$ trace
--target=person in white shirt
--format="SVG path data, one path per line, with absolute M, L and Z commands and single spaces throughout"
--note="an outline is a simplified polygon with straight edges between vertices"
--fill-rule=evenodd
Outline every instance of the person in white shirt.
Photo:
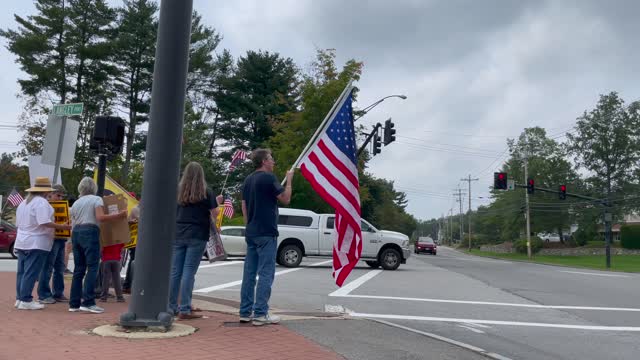
M 48 193 L 54 191 L 48 178 L 44 177 L 37 177 L 34 186 L 26 190 L 29 196 L 17 207 L 16 216 L 18 230 L 14 248 L 17 250 L 18 260 L 16 279 L 16 307 L 21 310 L 34 310 L 43 309 L 44 305 L 33 301 L 32 293 L 36 282 L 42 270 L 48 255 L 53 245 L 54 235 L 54 230 L 68 230 L 72 227 L 67 224 L 54 224 L 54 210 L 45 198 Z
M 79 198 L 74 203 L 70 211 L 70 215 L 72 222 L 72 248 L 74 260 L 74 268 L 69 301 L 69 312 L 76 312 L 81 311 L 93 313 L 101 313 L 105 310 L 95 304 L 95 285 L 97 280 L 100 257 L 100 232 L 99 223 L 127 218 L 127 213 L 126 209 L 111 215 L 105 212 L 103 199 L 95 195 L 97 191 L 97 185 L 91 177 L 84 177 L 78 185 Z

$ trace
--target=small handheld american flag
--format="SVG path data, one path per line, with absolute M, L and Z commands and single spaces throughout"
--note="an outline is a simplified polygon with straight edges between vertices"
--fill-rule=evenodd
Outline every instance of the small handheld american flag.
M 14 207 L 16 207 L 21 204 L 24 200 L 22 196 L 21 196 L 14 188 L 8 197 L 7 196 L 7 201 Z
M 223 214 L 228 218 L 232 218 L 234 214 L 234 211 L 233 204 L 230 198 L 228 197 L 227 197 L 224 202 L 224 207 Z
M 247 159 L 247 153 L 242 150 L 236 150 L 236 151 L 233 156 L 231 162 L 229 166 L 229 171 L 233 171 L 238 164 Z

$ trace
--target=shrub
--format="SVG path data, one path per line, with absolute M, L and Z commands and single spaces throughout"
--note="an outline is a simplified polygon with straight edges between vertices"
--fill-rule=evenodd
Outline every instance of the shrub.
M 628 249 L 640 249 L 640 226 L 625 225 L 622 226 L 620 231 L 621 243 L 621 247 Z
M 527 254 L 527 242 L 526 238 L 523 238 L 518 240 L 514 243 L 514 247 L 517 253 Z M 543 241 L 538 237 L 531 237 L 531 250 L 533 254 L 538 253 L 543 246 Z

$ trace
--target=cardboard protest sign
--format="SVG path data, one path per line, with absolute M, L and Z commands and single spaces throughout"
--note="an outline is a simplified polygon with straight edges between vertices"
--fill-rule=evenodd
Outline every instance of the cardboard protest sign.
M 69 208 L 68 201 L 64 200 L 65 201 L 49 201 L 49 204 L 53 207 L 54 211 L 54 222 L 57 224 L 69 224 Z M 55 230 L 55 238 L 71 238 L 71 230 Z

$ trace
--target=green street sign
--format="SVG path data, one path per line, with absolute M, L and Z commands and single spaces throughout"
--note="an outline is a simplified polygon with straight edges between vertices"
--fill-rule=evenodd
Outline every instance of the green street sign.
M 53 106 L 53 114 L 57 116 L 66 116 L 81 115 L 83 111 L 83 103 L 71 103 L 69 104 L 59 104 Z

